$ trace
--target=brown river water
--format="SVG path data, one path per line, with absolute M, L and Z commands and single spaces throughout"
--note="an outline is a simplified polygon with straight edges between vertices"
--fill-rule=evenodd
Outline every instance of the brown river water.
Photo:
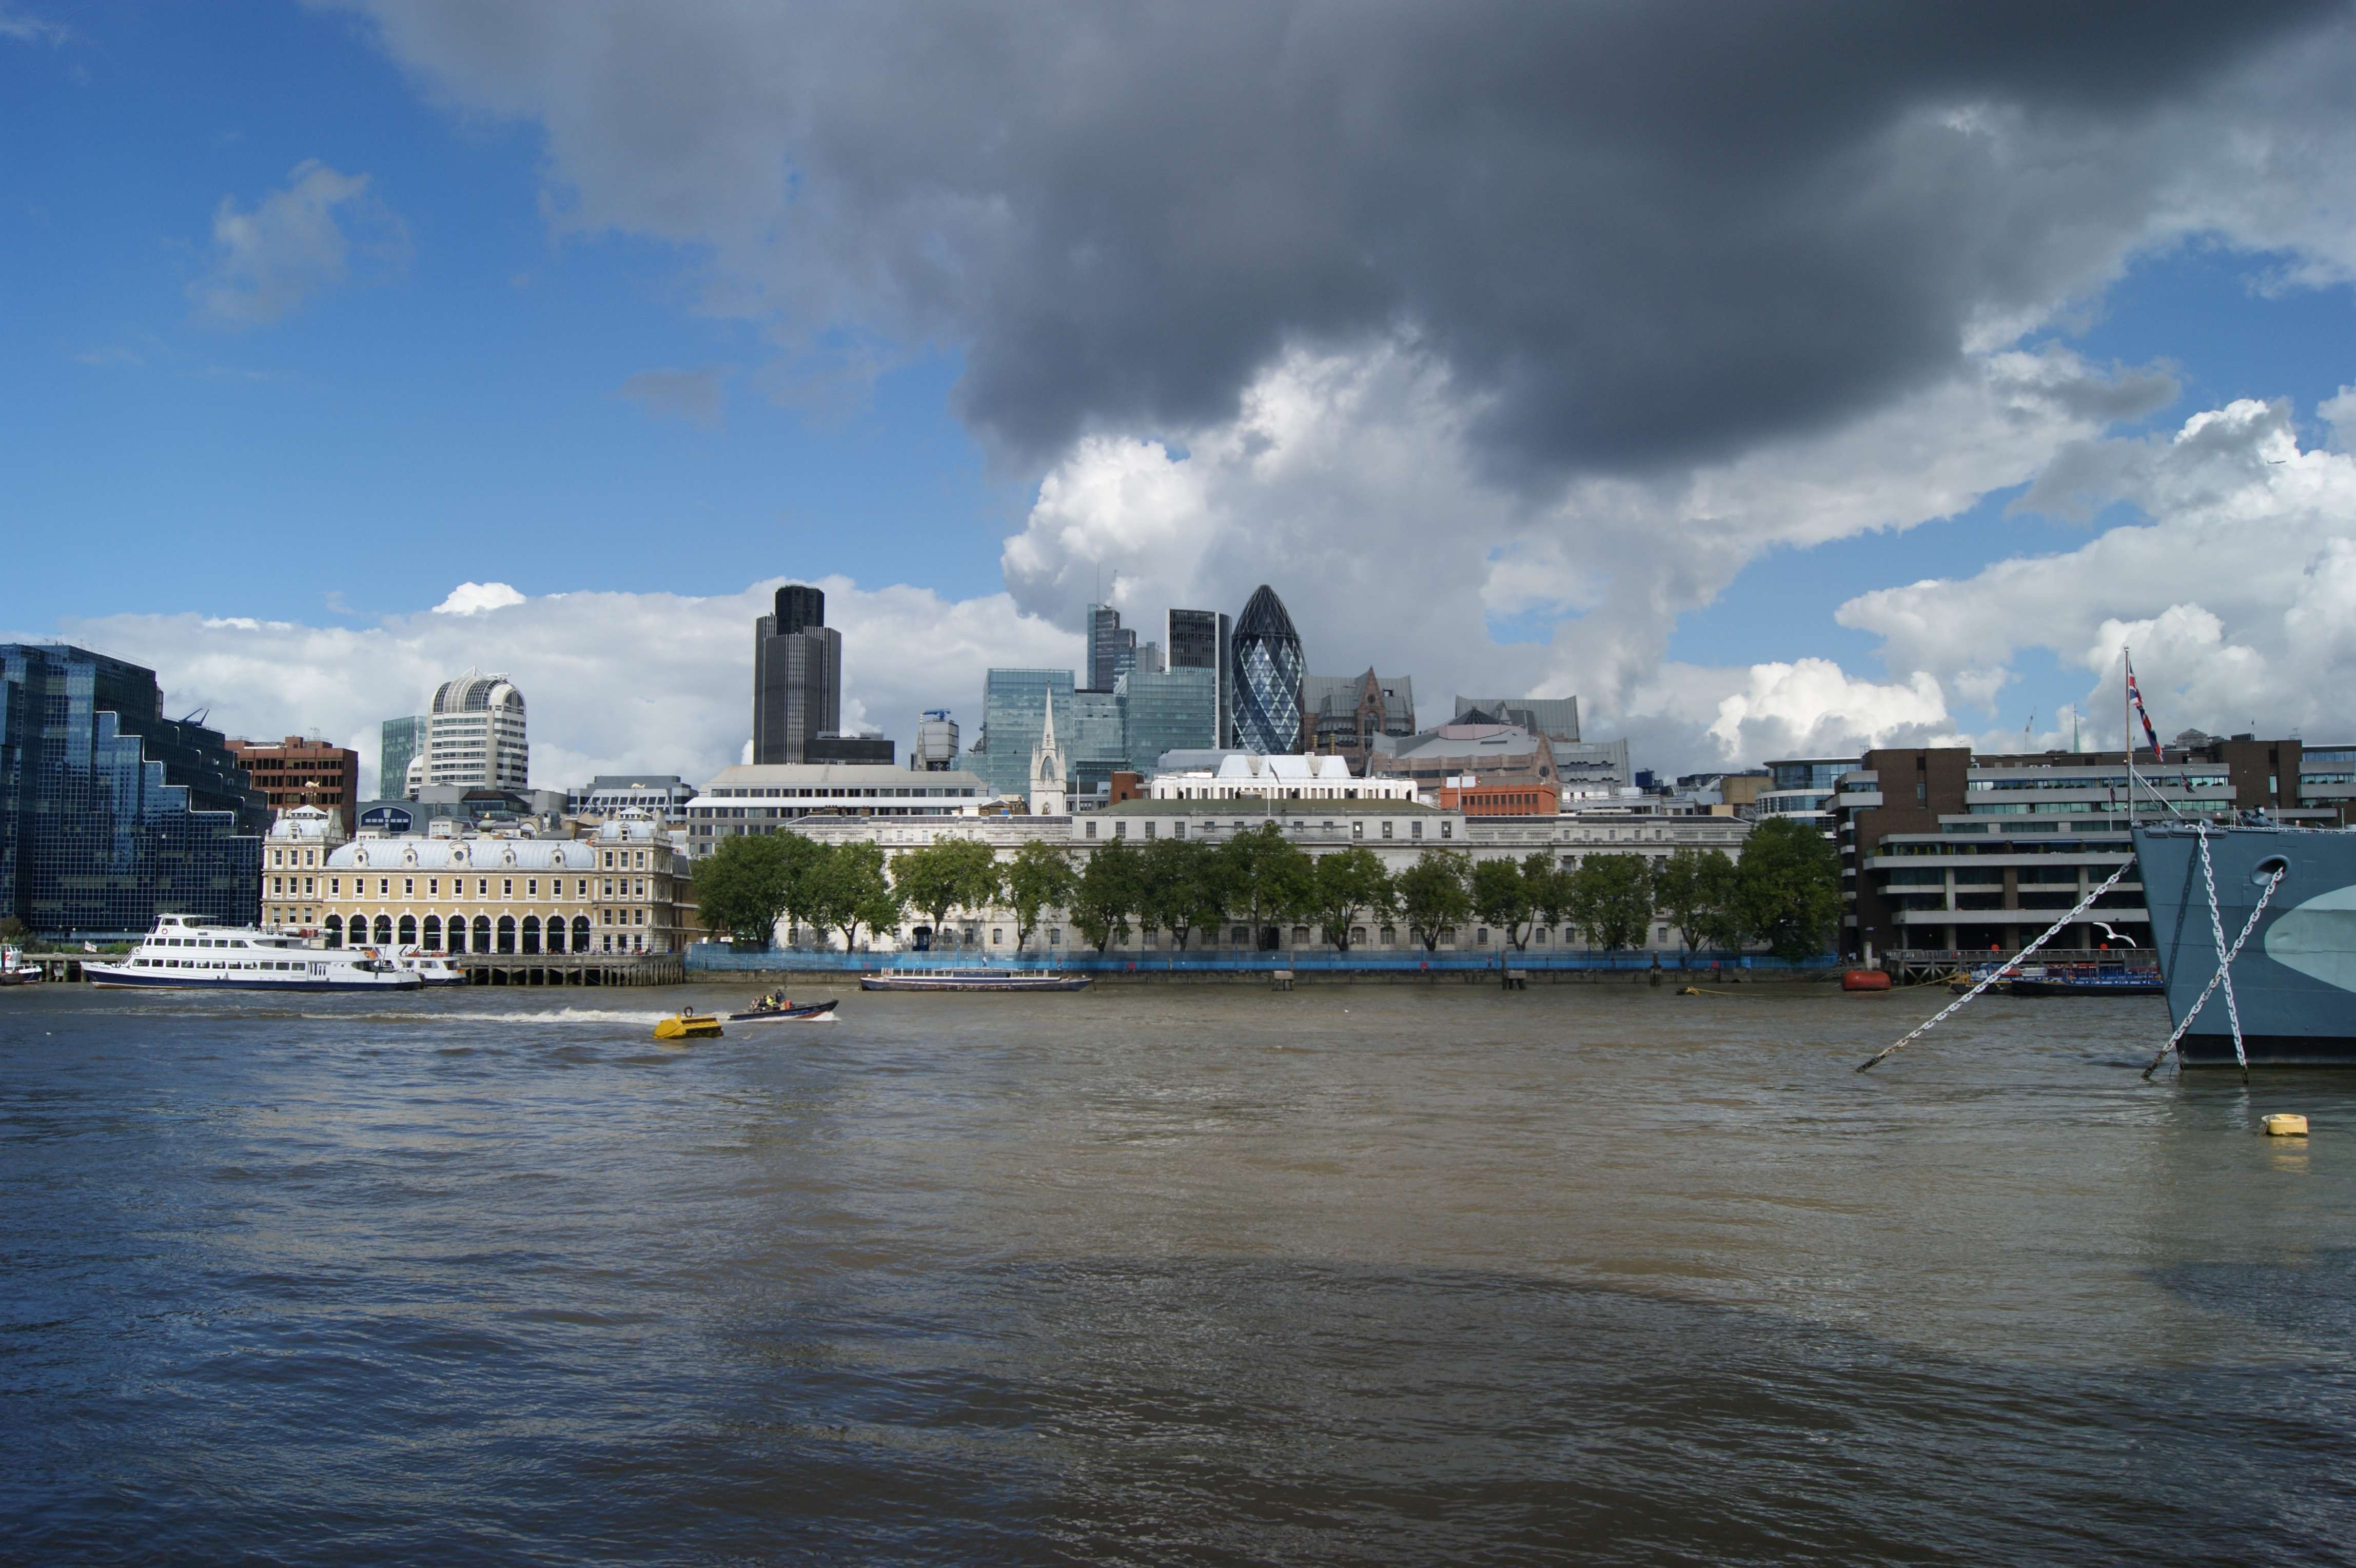
M 1450 986 L 1131 987 L 1059 996 L 843 996 L 833 1023 L 732 1025 L 723 1041 L 658 1047 L 652 1023 L 685 1000 L 724 1008 L 750 988 L 271 999 L 112 994 L 63 984 L 0 994 L 0 1560 L 44 1563 L 2342 1563 L 2356 1530 L 2356 1076 L 2137 1075 L 2167 1026 L 2158 1000 L 1982 1001 L 1867 1076 L 1849 1069 L 1949 998 L 1762 985 L 1697 998 L 1633 984 L 1500 991 Z M 2263 1138 L 2260 1115 L 2308 1113 L 2310 1139 Z

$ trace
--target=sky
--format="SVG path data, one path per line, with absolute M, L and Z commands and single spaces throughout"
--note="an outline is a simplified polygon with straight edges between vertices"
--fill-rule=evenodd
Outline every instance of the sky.
M 1671 773 L 1890 744 L 2116 745 L 2122 645 L 2163 727 L 2356 737 L 2356 18 L 2347 4 L 1956 5 L 1050 5 L 137 4 L 0 2 L 0 638 L 73 640 L 154 666 L 172 706 L 248 736 L 318 732 L 376 757 L 376 727 L 467 666 L 510 672 L 530 701 L 534 782 L 561 788 L 601 770 L 711 775 L 749 735 L 751 624 L 780 581 L 818 582 L 845 638 L 845 717 L 903 741 L 933 706 L 976 726 L 986 667 L 1077 664 L 1081 607 L 1102 592 L 1151 637 L 1171 604 L 1236 609 L 1264 581 L 1287 601 L 1315 672 L 1410 674 L 1427 721 L 1461 693 L 1578 695 L 1588 731 Z

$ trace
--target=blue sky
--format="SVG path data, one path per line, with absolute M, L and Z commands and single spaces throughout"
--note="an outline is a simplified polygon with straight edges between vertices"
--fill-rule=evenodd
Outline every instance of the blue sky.
M 2039 118 L 2040 78 L 1999 59 L 1956 134 L 2000 141 L 2012 185 L 1963 182 L 2001 233 L 1970 276 L 1932 278 L 1948 217 L 1911 209 L 1858 228 L 1923 275 L 1847 363 L 1839 292 L 1803 276 L 1779 306 L 1778 231 L 1665 197 L 1664 221 L 1731 236 L 1721 272 L 1656 285 L 1644 263 L 1614 293 L 1565 234 L 1495 238 L 1440 268 L 1410 253 L 1435 231 L 1401 188 L 1397 212 L 1250 197 L 1245 228 L 1212 209 L 1296 172 L 1205 164 L 1159 146 L 1208 137 L 1234 105 L 1126 92 L 960 38 L 934 54 L 922 36 L 943 15 L 794 18 L 521 4 L 467 6 L 0 5 L 0 628 L 113 639 L 165 669 L 166 690 L 216 703 L 246 727 L 358 733 L 395 693 L 341 703 L 274 687 L 262 646 L 231 648 L 243 620 L 392 640 L 429 669 L 435 660 L 528 656 L 488 634 L 501 610 L 432 619 L 463 581 L 547 596 L 621 595 L 564 654 L 580 661 L 680 612 L 662 595 L 728 603 L 780 576 L 830 579 L 850 615 L 920 627 L 956 618 L 969 640 L 954 662 L 874 641 L 851 660 L 869 722 L 902 734 L 926 705 L 968 706 L 987 663 L 1054 657 L 1101 575 L 1149 627 L 1171 601 L 1236 605 L 1271 581 L 1311 638 L 1312 666 L 1403 668 L 1428 702 L 1464 689 L 1514 686 L 1586 700 L 1668 767 L 1902 735 L 2012 731 L 2087 702 L 2101 640 L 2156 627 L 2157 686 L 2190 722 L 2318 722 L 2301 704 L 2326 667 L 2299 662 L 2341 515 L 2329 408 L 2356 377 L 2345 165 L 2331 131 L 2346 18 L 2267 22 L 2244 39 L 2187 37 L 2184 59 L 2116 90 L 2133 106 Z M 2318 465 L 2312 494 L 2278 498 L 2310 558 L 2295 592 L 2277 581 L 2204 593 L 2201 575 L 2116 570 L 2065 628 L 2024 611 L 1991 654 L 1925 630 L 1907 585 L 1945 578 L 1997 624 L 2021 562 L 2089 581 L 2103 551 L 2172 529 L 2227 526 L 2166 437 L 2240 399 L 2290 400 L 2293 434 Z M 1661 321 L 1752 289 L 1791 342 L 1769 345 L 1725 388 L 1588 364 L 1617 318 L 1657 307 Z M 587 723 L 549 738 L 567 766 L 682 753 L 727 759 L 734 696 L 646 745 Z M 2091 519 L 2045 517 L 2016 505 L 2051 463 L 2105 450 L 2112 489 Z M 1674 124 L 1638 129 L 1630 157 L 1667 171 L 1662 184 L 1726 156 Z M 1296 117 L 1306 191 L 1349 186 L 1360 144 L 1336 151 Z M 338 260 L 265 229 L 305 190 L 340 193 L 311 216 Z M 1847 157 L 1917 156 L 1902 103 L 1856 138 Z M 1912 483 L 1909 460 L 1874 450 L 1878 432 L 1952 460 L 1951 476 Z M 2086 414 L 2106 389 L 2164 371 L 2175 393 Z M 1396 269 L 1361 301 L 1317 252 Z M 1545 417 L 1499 419 L 1545 379 L 1579 390 Z M 2209 666 L 2250 655 L 2269 662 L 2247 698 Z M 744 678 L 724 638 L 697 680 L 721 690 Z M 2053 381 L 2031 414 L 2005 413 L 2019 374 Z M 1800 257 L 1795 270 L 1874 275 L 1856 256 Z M 259 223 L 260 272 L 240 273 L 237 225 Z M 2075 163 L 2101 166 L 2076 193 L 2037 194 Z M 1580 323 L 1550 369 L 1542 345 L 1566 313 Z M 1503 328 L 1494 300 L 1542 302 Z M 1709 61 L 1663 91 L 1703 93 Z M 1801 145 L 1794 189 L 1823 185 Z
M 8 160 L 0 349 L 14 371 L 0 386 L 19 572 L 0 583 L 0 624 L 41 629 L 59 613 L 187 610 L 255 617 L 333 615 L 332 595 L 361 619 L 434 603 L 461 577 L 497 576 L 530 594 L 591 586 L 733 592 L 755 577 L 792 573 L 897 579 L 919 541 L 928 582 L 961 595 L 996 586 L 999 539 L 1021 521 L 1022 486 L 985 473 L 980 452 L 947 409 L 956 361 L 921 351 L 866 386 L 819 393 L 809 410 L 762 394 L 757 333 L 695 308 L 691 252 L 621 236 L 553 236 L 539 211 L 541 139 L 529 129 L 436 113 L 346 15 L 264 5 L 77 7 L 65 46 L 0 49 L 0 107 L 9 145 L 38 155 Z M 216 206 L 250 207 L 306 158 L 369 176 L 370 190 L 409 230 L 408 263 L 321 295 L 277 321 L 233 331 L 203 320 L 186 292 L 206 272 Z M 648 411 L 619 388 L 649 369 L 734 367 L 717 426 Z M 128 547 L 92 560 L 94 537 Z

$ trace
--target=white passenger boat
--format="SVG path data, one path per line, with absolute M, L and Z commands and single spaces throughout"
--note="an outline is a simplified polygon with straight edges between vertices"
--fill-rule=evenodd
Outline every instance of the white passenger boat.
M 113 988 L 286 991 L 359 990 L 416 990 L 424 983 L 418 973 L 405 971 L 377 948 L 316 949 L 301 939 L 253 929 L 215 925 L 189 916 L 160 915 L 155 930 L 127 956 L 82 964 L 85 978 L 94 986 Z
M 0 987 L 37 983 L 42 979 L 42 971 L 38 965 L 26 963 L 21 948 L 11 946 L 0 946 Z
M 425 951 L 414 946 L 402 948 L 393 961 L 402 971 L 416 973 L 425 986 L 464 985 L 468 983 L 466 973 L 452 963 L 446 955 Z

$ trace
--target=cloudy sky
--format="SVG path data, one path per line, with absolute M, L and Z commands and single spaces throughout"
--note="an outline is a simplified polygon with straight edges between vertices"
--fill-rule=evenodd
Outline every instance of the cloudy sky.
M 2356 736 L 2356 19 L 2337 5 L 1221 5 L 402 4 L 193 5 L 0 1 L 0 635 L 70 639 L 155 665 L 172 702 L 246 734 L 318 730 L 375 755 L 373 727 L 467 664 L 510 671 L 530 698 L 536 783 L 620 768 L 704 775 L 739 754 L 749 728 L 750 619 L 779 580 L 819 581 L 846 640 L 846 712 L 905 741 L 920 708 L 948 705 L 972 729 L 986 665 L 1076 662 L 1078 612 L 1100 585 L 1141 625 L 1173 603 L 1235 609 L 1264 580 L 1288 601 L 1316 671 L 1409 673 L 1428 711 L 1462 692 L 1580 695 L 1589 726 L 1671 770 L 1927 737 L 2116 743 L 2118 648 L 2129 642 L 2162 726 Z

